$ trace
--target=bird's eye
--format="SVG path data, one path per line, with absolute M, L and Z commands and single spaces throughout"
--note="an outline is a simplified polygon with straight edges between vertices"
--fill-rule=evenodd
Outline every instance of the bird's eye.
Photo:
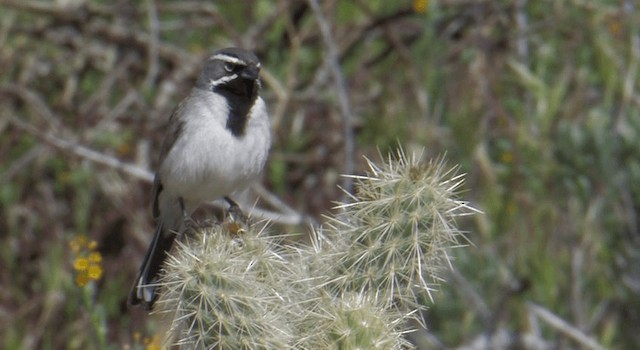
M 234 65 L 236 64 L 230 63 L 225 63 L 224 68 L 227 72 L 233 72 L 236 66 Z

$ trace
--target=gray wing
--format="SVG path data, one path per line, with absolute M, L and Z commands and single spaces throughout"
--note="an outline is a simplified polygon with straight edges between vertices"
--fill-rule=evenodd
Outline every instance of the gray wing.
M 159 160 L 159 165 L 161 165 L 169 152 L 182 133 L 184 125 L 184 116 L 185 107 L 189 98 L 189 96 L 181 101 L 177 107 L 173 111 L 169 119 L 167 126 L 167 133 L 162 145 Z M 152 189 L 153 201 L 152 213 L 153 217 L 157 219 L 160 213 L 158 200 L 159 196 L 163 189 L 162 181 L 159 172 L 156 172 Z

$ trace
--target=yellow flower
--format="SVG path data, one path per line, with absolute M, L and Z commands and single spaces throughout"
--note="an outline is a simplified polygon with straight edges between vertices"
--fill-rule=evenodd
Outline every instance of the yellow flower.
M 88 257 L 88 260 L 92 263 L 99 263 L 102 261 L 102 257 L 100 253 L 98 252 L 91 252 Z
M 94 280 L 99 280 L 103 274 L 103 270 L 101 266 L 99 265 L 93 265 L 93 264 L 88 268 L 87 273 L 87 275 L 89 279 Z
M 89 260 L 85 258 L 81 257 L 77 257 L 74 262 L 74 266 L 75 270 L 80 271 L 85 271 L 88 269 L 89 265 Z
M 427 0 L 414 0 L 413 3 L 413 8 L 416 13 L 426 13 L 428 7 L 429 1 Z
M 77 254 L 82 249 L 86 246 L 86 240 L 87 242 L 86 236 L 82 235 L 79 235 L 72 239 L 69 243 L 69 245 L 72 251 Z
M 88 275 L 87 277 L 86 274 L 82 273 L 83 274 L 78 274 L 75 279 L 76 284 L 81 287 L 84 287 L 89 281 Z
M 145 337 L 144 342 L 146 350 L 159 350 L 162 348 L 160 342 L 160 336 L 156 335 L 152 338 Z
M 69 242 L 70 247 L 75 257 L 73 263 L 73 267 L 76 271 L 76 276 L 75 281 L 78 286 L 83 287 L 93 280 L 99 280 L 102 276 L 104 271 L 101 265 L 102 259 L 100 252 L 96 251 L 98 244 L 95 240 L 90 240 L 84 235 L 79 235 Z

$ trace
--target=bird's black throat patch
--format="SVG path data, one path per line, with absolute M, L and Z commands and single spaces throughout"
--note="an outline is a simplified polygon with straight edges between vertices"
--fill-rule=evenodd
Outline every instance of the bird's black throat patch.
M 232 95 L 227 97 L 230 113 L 226 125 L 227 129 L 230 130 L 233 135 L 237 137 L 243 136 L 245 130 L 249 112 L 255 100 L 255 97 L 251 100 L 245 96 Z
M 250 111 L 257 98 L 257 89 L 253 88 L 245 94 L 238 94 L 237 92 L 225 89 L 220 89 L 219 93 L 221 93 L 226 98 L 229 108 L 229 116 L 227 120 L 226 127 L 236 137 L 240 137 L 244 135 Z

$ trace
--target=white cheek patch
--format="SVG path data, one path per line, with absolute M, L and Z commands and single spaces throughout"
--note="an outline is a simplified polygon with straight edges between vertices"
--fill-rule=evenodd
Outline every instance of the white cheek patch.
M 238 78 L 238 76 L 237 74 L 233 74 L 233 75 L 221 77 L 221 78 L 214 80 L 212 79 L 208 82 L 210 83 L 210 87 L 213 88 L 222 85 L 231 81 Z
M 208 59 L 213 60 L 218 60 L 238 65 L 242 65 L 246 66 L 246 62 L 235 57 L 223 54 L 217 54 L 212 56 Z

